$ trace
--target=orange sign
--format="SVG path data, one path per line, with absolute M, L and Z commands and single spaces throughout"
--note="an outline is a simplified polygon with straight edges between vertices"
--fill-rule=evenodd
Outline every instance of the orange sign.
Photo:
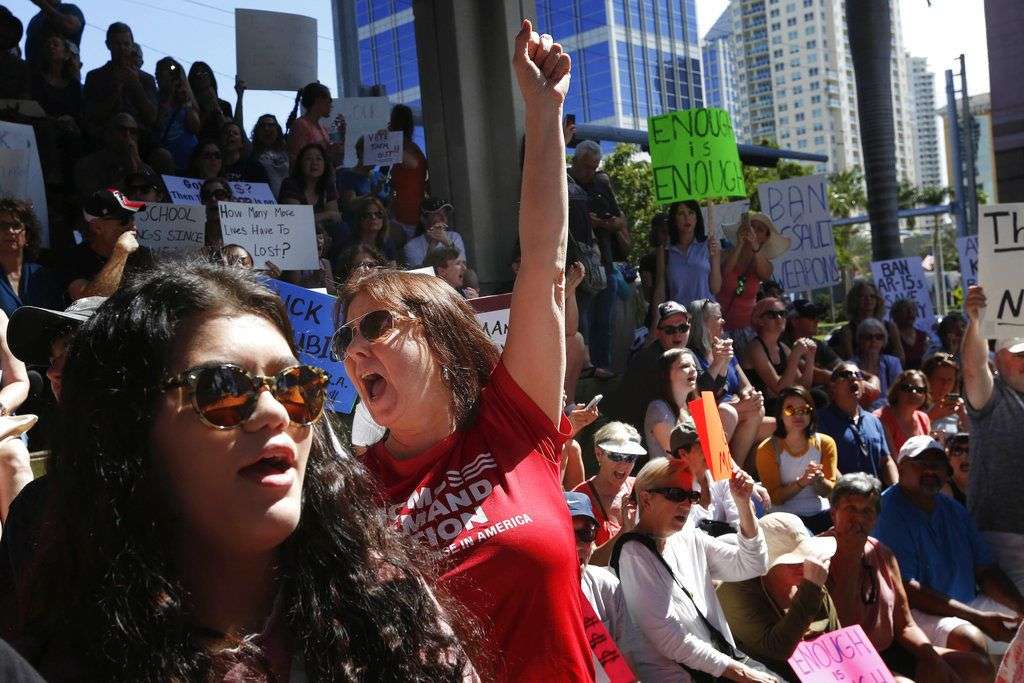
M 705 460 L 714 480 L 717 481 L 730 479 L 732 474 L 733 462 L 715 398 L 712 392 L 702 392 L 700 398 L 689 402 L 688 407 L 697 430 Z

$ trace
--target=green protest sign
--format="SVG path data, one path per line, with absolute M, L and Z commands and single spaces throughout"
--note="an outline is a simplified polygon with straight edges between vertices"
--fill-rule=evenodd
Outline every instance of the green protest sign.
M 691 199 L 697 200 L 709 197 L 738 197 L 747 196 L 734 134 L 728 113 L 722 109 L 705 108 L 678 111 L 650 118 L 648 124 L 649 147 L 651 155 L 655 198 L 658 203 L 664 204 Z

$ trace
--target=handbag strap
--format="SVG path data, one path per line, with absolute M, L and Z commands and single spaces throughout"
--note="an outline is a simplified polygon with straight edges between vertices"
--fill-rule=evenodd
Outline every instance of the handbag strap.
M 695 601 L 692 595 L 689 591 L 676 576 L 656 546 L 654 539 L 648 535 L 636 532 L 629 532 L 619 537 L 614 546 L 610 563 L 620 577 L 619 570 L 619 562 L 622 548 L 628 542 L 635 541 L 647 548 L 657 559 L 669 574 L 675 583 L 689 599 L 698 615 L 701 622 L 710 633 L 712 646 L 717 650 L 733 659 L 739 659 L 743 656 L 736 649 L 724 636 L 716 626 L 709 621 Z
M 593 494 L 594 499 L 596 500 L 603 516 L 606 521 L 610 519 L 610 518 L 601 499 L 600 495 L 597 491 L 592 482 L 592 480 L 588 480 L 587 484 Z

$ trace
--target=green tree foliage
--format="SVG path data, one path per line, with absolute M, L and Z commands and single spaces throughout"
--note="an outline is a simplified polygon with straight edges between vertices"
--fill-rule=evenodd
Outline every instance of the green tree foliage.
M 854 167 L 845 171 L 834 173 L 829 176 L 829 201 L 832 217 L 843 218 L 859 214 L 864 211 L 866 204 L 865 186 L 863 173 L 859 167 Z M 870 241 L 866 239 L 861 225 L 845 225 L 833 227 L 833 239 L 837 256 L 837 260 L 845 281 L 849 281 L 856 272 L 862 272 L 870 261 Z

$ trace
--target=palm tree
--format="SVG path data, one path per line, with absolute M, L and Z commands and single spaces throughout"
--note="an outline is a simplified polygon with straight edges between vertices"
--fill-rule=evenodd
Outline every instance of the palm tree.
M 897 214 L 898 208 L 895 132 L 891 82 L 892 48 L 891 0 L 846 0 L 846 16 L 851 54 L 855 72 L 861 140 L 867 189 L 867 205 L 872 233 L 872 251 L 875 261 L 902 257 Z

